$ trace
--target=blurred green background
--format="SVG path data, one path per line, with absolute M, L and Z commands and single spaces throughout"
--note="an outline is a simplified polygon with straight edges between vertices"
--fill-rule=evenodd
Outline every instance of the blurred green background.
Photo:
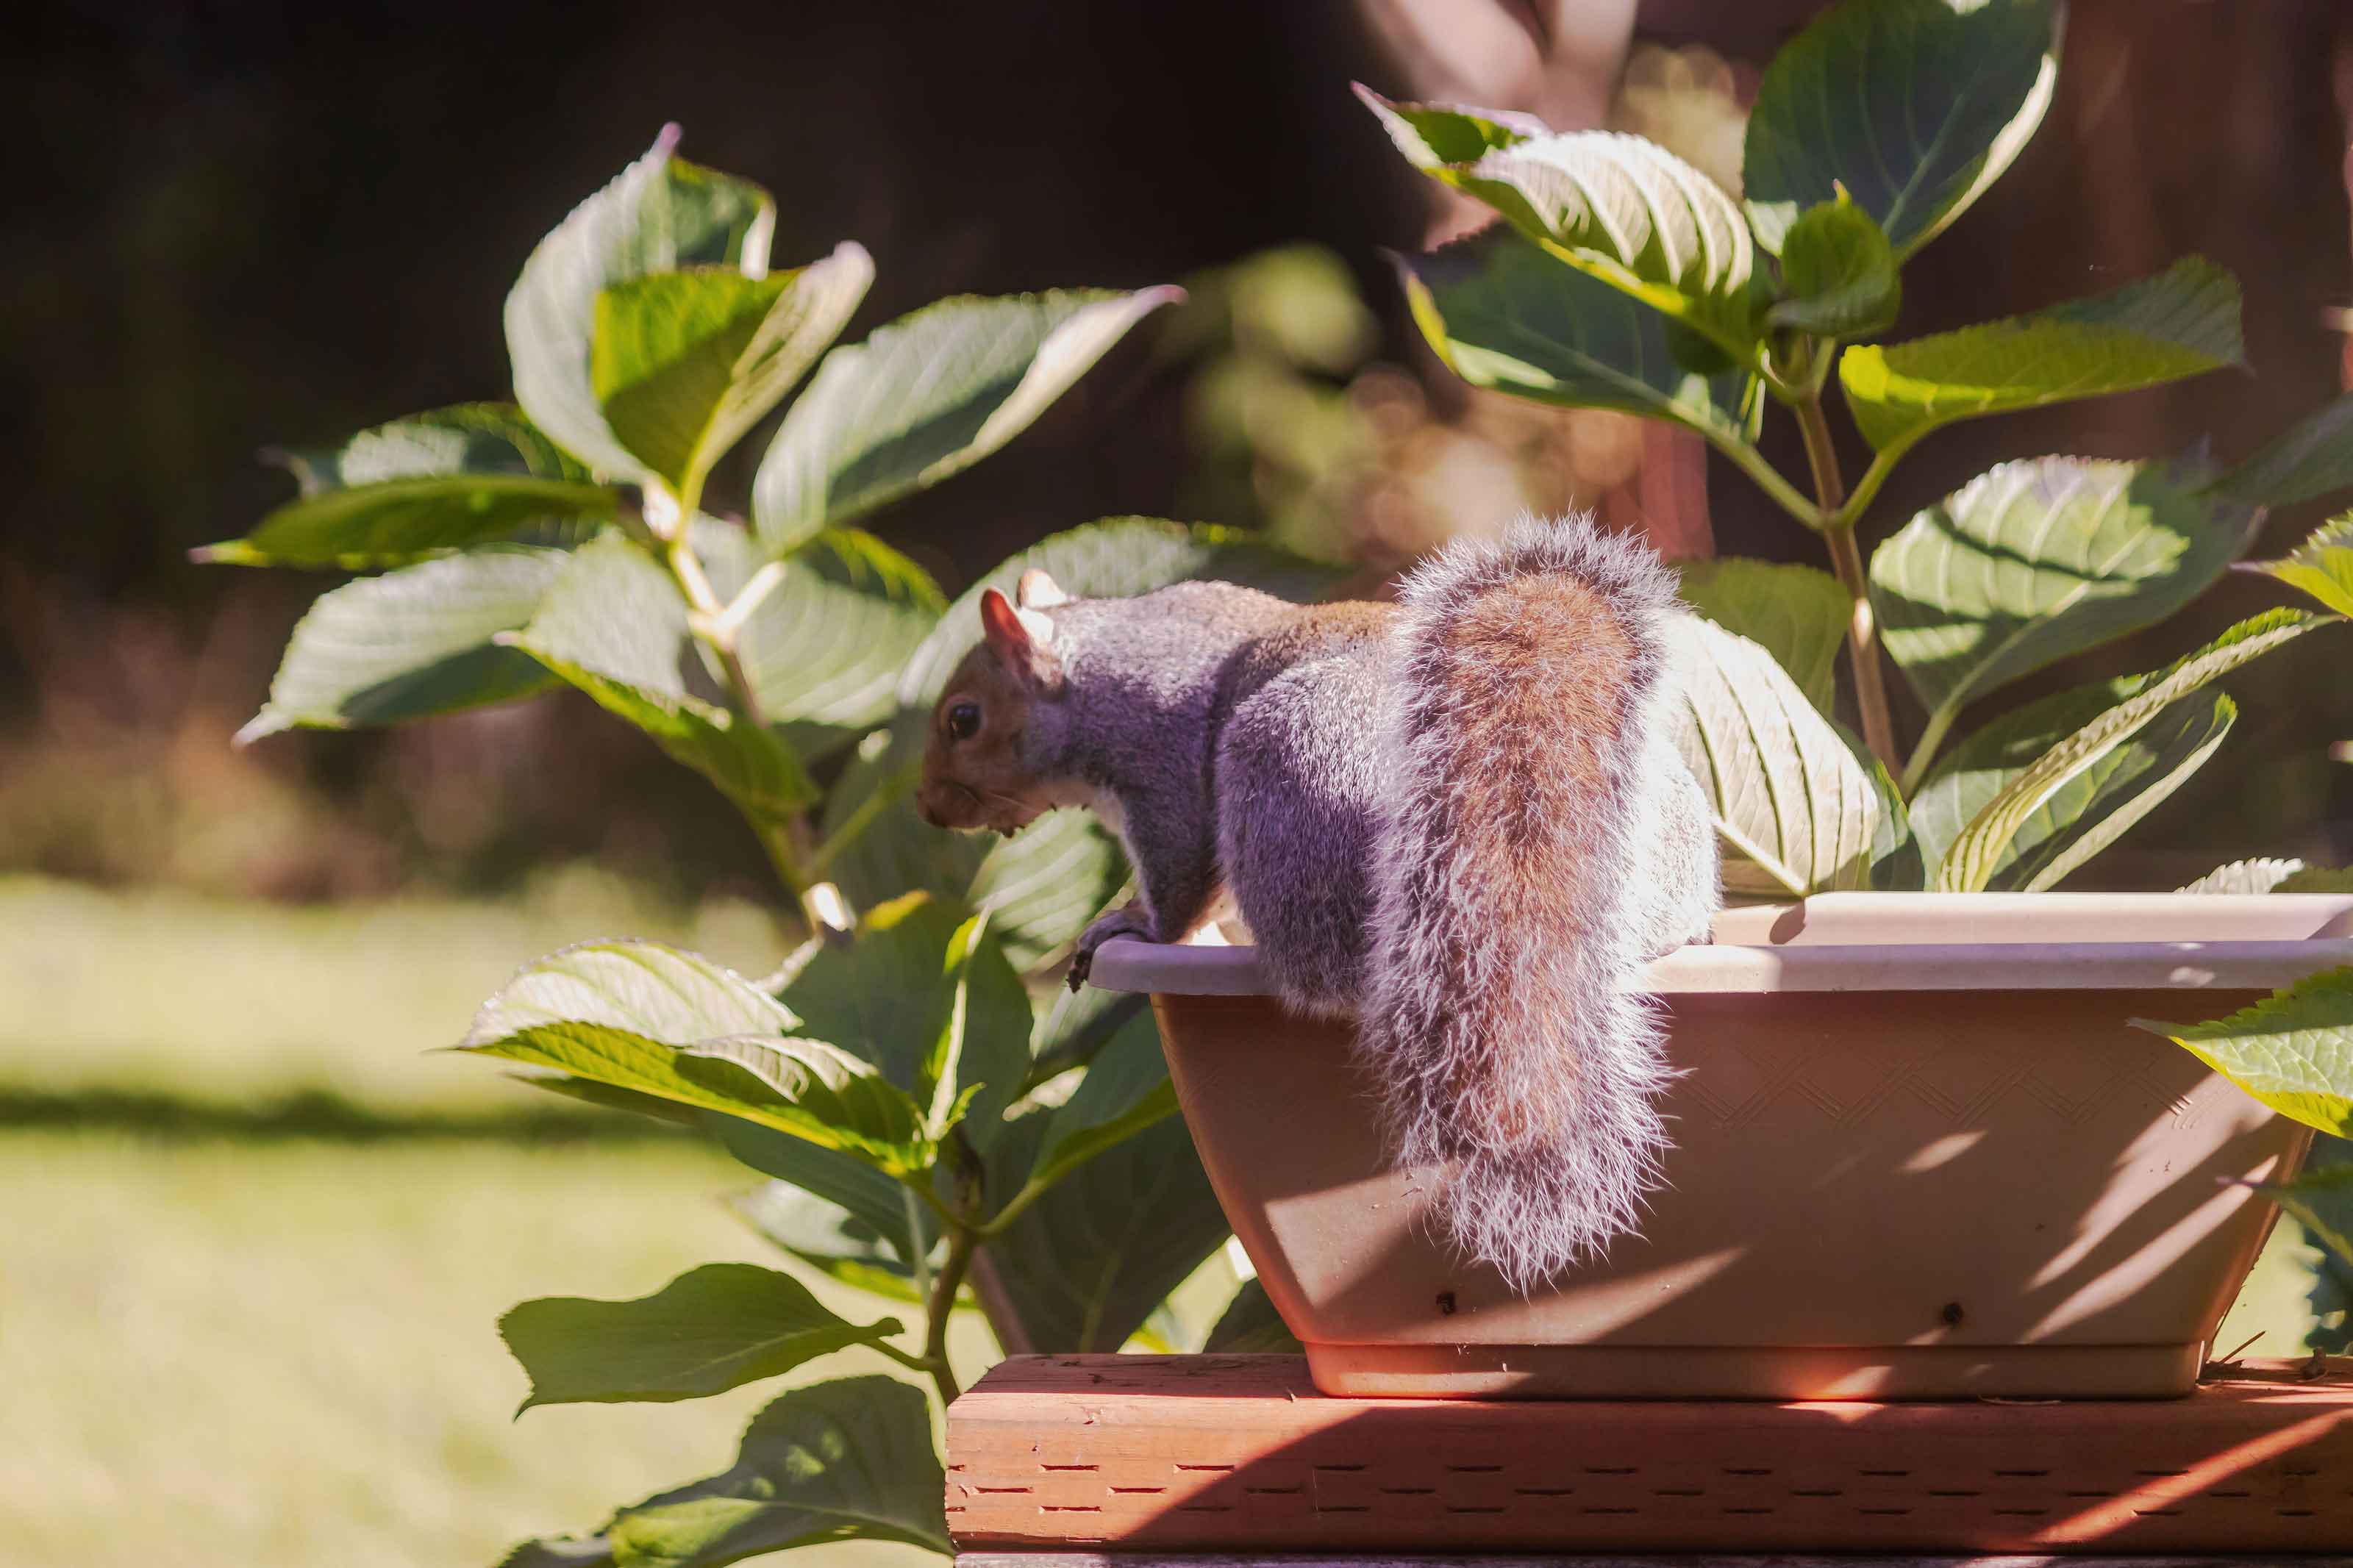
M 552 1407 L 508 1426 L 524 1383 L 494 1338 L 496 1315 L 527 1295 L 639 1295 L 696 1262 L 774 1256 L 723 1206 L 741 1169 L 663 1129 L 558 1105 L 434 1048 L 522 961 L 574 940 L 630 932 L 680 941 L 757 973 L 775 961 L 767 885 L 735 816 L 636 737 L 567 695 L 389 733 L 287 736 L 233 751 L 295 616 L 332 578 L 191 568 L 185 548 L 238 533 L 292 488 L 254 453 L 322 442 L 389 416 L 505 392 L 499 302 L 536 237 L 679 117 L 688 155 L 765 183 L 778 194 L 780 262 L 860 238 L 881 274 L 850 335 L 943 293 L 1183 280 L 1194 289 L 1006 452 L 879 521 L 952 588 L 1036 535 L 1108 513 L 1143 512 L 1258 527 L 1365 562 L 1364 585 L 1441 539 L 1531 508 L 1672 521 L 1672 545 L 1810 558 L 1736 477 L 1625 420 L 1466 396 L 1411 345 L 1377 248 L 1416 247 L 1441 223 L 1345 89 L 1350 77 L 1444 96 L 1453 65 L 1415 44 L 1409 1 L 867 7 L 448 5 L 258 5 L 48 6 L 0 62 L 34 164 L 0 222 L 0 402 L 15 432 L 0 530 L 0 1540 L 26 1563 L 479 1563 L 521 1536 L 592 1522 L 607 1504 L 723 1465 L 762 1389 L 680 1407 Z M 1921 452 L 1865 528 L 1874 537 L 1996 458 L 2053 449 L 2124 457 L 2212 441 L 2235 457 L 2343 384 L 2348 21 L 2328 0 L 2278 0 L 2252 26 L 2229 6 L 2078 6 L 2057 105 L 2026 158 L 1911 274 L 1903 332 L 1926 331 L 2105 287 L 2196 249 L 2240 272 L 2254 375 L 1958 429 Z M 2167 887 L 2242 855 L 2353 858 L 2353 771 L 2328 754 L 2353 733 L 2353 688 L 2337 645 L 2316 638 L 2234 682 L 2244 715 L 2224 755 L 2098 866 L 2103 885 Z M 1599 65 L 1608 117 L 1736 180 L 1741 98 L 1803 0 L 1641 5 L 1636 49 Z M 2284 1226 L 2217 1349 L 2342 1348 L 2348 1285 Z M 2262 584 L 2233 580 L 2172 634 L 2182 645 L 2271 600 Z M 2051 689 L 2171 656 L 2148 643 L 2046 673 Z M 2273 520 L 2266 549 L 2310 527 L 2311 508 Z

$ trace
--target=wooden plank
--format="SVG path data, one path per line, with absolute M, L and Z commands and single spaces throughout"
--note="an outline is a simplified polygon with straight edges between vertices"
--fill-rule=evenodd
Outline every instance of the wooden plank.
M 1344 1563 L 1349 1568 L 2353 1568 L 2353 1556 L 2312 1554 L 2270 1555 L 2062 1556 L 2050 1554 L 1992 1556 L 1839 1556 L 1699 1554 L 1622 1556 L 1573 1555 L 1520 1556 L 1376 1555 L 1354 1552 L 1340 1556 L 1292 1553 L 1151 1553 L 1086 1552 L 979 1552 L 958 1553 L 955 1568 L 1328 1568 Z
M 1314 1393 L 1297 1357 L 1050 1356 L 1008 1360 L 949 1409 L 948 1519 L 962 1548 L 1337 1553 L 1492 1552 L 2254 1553 L 2353 1552 L 2353 1380 L 2299 1381 L 2281 1367 L 2172 1403 L 1946 1404 L 1536 1403 L 1330 1399 Z

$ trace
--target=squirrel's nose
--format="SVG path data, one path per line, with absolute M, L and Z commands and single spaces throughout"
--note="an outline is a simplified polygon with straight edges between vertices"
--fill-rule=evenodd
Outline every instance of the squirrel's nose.
M 935 827 L 944 827 L 948 826 L 940 814 L 934 803 L 934 795 L 927 785 L 917 792 L 916 804 L 918 814 L 926 824 Z

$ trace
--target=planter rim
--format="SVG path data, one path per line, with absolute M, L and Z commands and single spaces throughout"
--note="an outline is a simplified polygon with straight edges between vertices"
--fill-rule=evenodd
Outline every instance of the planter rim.
M 2022 990 L 2271 990 L 2353 960 L 2353 895 L 2116 893 L 1959 894 L 1860 892 L 1819 894 L 1795 902 L 1727 909 L 1715 921 L 1714 945 L 1682 948 L 1651 963 L 1637 988 L 1656 994 Z M 1104 990 L 1196 995 L 1271 994 L 1254 947 L 1223 944 L 1213 929 L 1188 944 L 1158 944 L 1124 938 L 1106 942 L 1095 956 L 1090 983 Z

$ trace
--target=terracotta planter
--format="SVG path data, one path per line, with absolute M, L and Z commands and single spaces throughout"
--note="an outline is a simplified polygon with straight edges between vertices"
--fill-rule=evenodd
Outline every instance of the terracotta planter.
M 2129 1018 L 2211 1018 L 2315 971 L 2353 962 L 2353 896 L 1843 894 L 1725 914 L 1714 947 L 1685 949 L 1654 964 L 1645 983 L 1672 1011 L 1672 1056 L 1686 1072 L 1667 1101 L 1676 1145 L 1643 1233 L 1527 1300 L 1431 1243 L 1421 1225 L 1427 1173 L 1386 1162 L 1345 1026 L 1301 1022 L 1279 1009 L 1248 947 L 1107 944 L 1093 967 L 1096 984 L 1153 994 L 1180 1100 L 1224 1209 L 1325 1393 L 1346 1395 L 1759 1398 L 2149 1397 L 2184 1394 L 2272 1220 L 2272 1205 L 2223 1179 L 2279 1176 L 2299 1162 L 2310 1138 Z

